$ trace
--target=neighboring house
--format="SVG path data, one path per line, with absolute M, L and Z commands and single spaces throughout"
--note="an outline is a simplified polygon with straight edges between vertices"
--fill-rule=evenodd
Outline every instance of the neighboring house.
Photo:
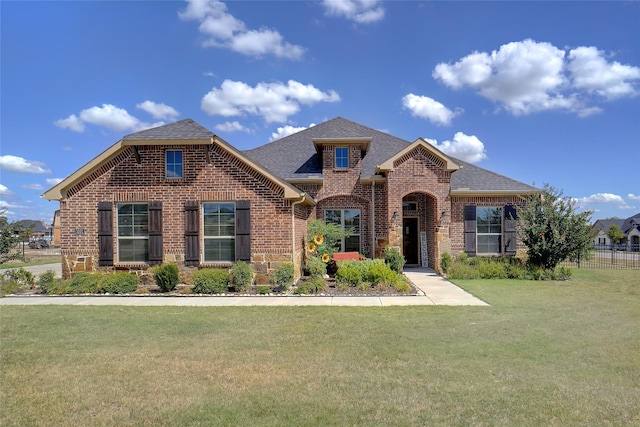
M 609 230 L 612 225 L 616 225 L 623 232 L 624 236 L 620 243 L 617 245 L 617 249 L 622 249 L 630 251 L 640 251 L 640 213 L 625 219 L 607 219 L 597 220 L 592 227 L 597 233 L 594 238 L 594 242 L 596 249 L 609 249 L 614 245 L 608 235 Z
M 386 246 L 396 247 L 404 254 L 408 265 L 423 265 L 438 269 L 440 254 L 464 251 L 472 255 L 496 255 L 515 254 L 517 246 L 514 219 L 526 195 L 539 191 L 534 187 L 447 156 L 423 139 L 410 142 L 339 117 L 251 150 L 240 151 L 191 119 L 129 134 L 44 194 L 45 199 L 60 201 L 61 250 L 63 257 L 63 275 L 69 276 L 78 260 L 89 268 L 145 269 L 150 265 L 173 261 L 184 267 L 229 266 L 239 259 L 251 262 L 256 273 L 268 274 L 282 262 L 294 262 L 299 272 L 304 259 L 306 227 L 311 220 L 320 219 L 353 229 L 354 233 L 342 241 L 342 251 L 356 251 L 370 257 L 381 257 Z
M 47 226 L 43 221 L 37 220 L 20 220 L 16 222 L 22 229 L 26 230 L 30 230 L 29 238 L 41 238 L 50 239 L 52 234 L 52 228 Z
M 60 210 L 56 210 L 54 213 L 53 224 L 52 222 L 53 234 L 52 245 L 57 246 L 61 245 L 61 233 L 60 214 Z

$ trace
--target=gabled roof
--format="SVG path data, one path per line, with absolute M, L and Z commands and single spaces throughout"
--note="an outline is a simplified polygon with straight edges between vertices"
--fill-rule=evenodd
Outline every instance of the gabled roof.
M 362 160 L 361 177 L 371 177 L 376 175 L 378 166 L 396 158 L 414 145 L 422 145 L 445 161 L 449 170 L 453 171 L 451 177 L 451 185 L 452 195 L 479 194 L 526 194 L 539 191 L 537 188 L 446 155 L 421 138 L 413 143 L 377 130 L 353 122 L 340 117 L 333 119 L 288 136 L 253 149 L 244 151 L 245 154 L 286 180 L 293 182 L 322 178 L 322 164 L 313 142 L 315 140 L 325 139 L 370 138 L 367 152 Z M 456 171 L 457 165 L 462 166 Z
M 624 221 L 621 227 L 619 228 L 626 234 L 628 234 L 633 228 L 638 226 L 639 224 L 640 226 L 640 213 L 637 214 L 626 219 Z
M 592 228 L 596 230 L 601 230 L 605 232 L 607 232 L 612 225 L 615 225 L 621 228 L 625 221 L 624 219 L 599 219 L 594 223 Z
M 26 230 L 30 228 L 33 233 L 42 233 L 46 232 L 51 229 L 45 225 L 43 221 L 39 220 L 20 220 L 16 223 Z
M 289 183 L 276 176 L 269 170 L 247 158 L 244 154 L 202 126 L 191 119 L 185 119 L 176 122 L 127 135 L 59 183 L 44 193 L 42 197 L 49 200 L 61 200 L 66 198 L 66 191 L 102 165 L 130 146 L 155 145 L 191 145 L 216 144 L 234 156 L 238 158 L 275 183 L 283 187 L 285 198 L 290 199 L 302 199 L 309 204 L 314 204 L 313 199 Z
M 421 147 L 433 154 L 444 162 L 446 168 L 449 172 L 460 170 L 460 165 L 454 161 L 431 144 L 422 138 L 419 138 L 413 143 L 407 146 L 397 153 L 376 167 L 376 171 L 388 171 L 394 169 L 394 162 L 417 147 Z

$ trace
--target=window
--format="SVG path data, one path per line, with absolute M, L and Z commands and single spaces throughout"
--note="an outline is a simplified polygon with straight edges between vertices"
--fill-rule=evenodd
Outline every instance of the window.
M 182 150 L 166 150 L 165 154 L 166 160 L 166 171 L 165 175 L 167 179 L 179 179 L 183 178 L 183 154 Z
M 346 252 L 360 252 L 360 222 L 361 214 L 359 209 L 331 209 L 325 211 L 325 223 L 330 224 L 337 224 L 341 226 L 343 230 L 350 231 L 350 235 L 346 237 L 343 237 L 341 244 L 341 251 Z
M 118 262 L 147 262 L 149 258 L 149 208 L 147 203 L 117 204 L 117 210 Z
M 482 207 L 478 206 L 476 210 L 477 230 L 477 254 L 497 254 L 501 253 L 502 241 L 502 207 Z
M 349 167 L 349 151 L 348 147 L 335 147 L 335 167 L 344 169 Z
M 209 202 L 203 204 L 204 262 L 235 262 L 235 237 L 236 231 L 235 227 L 236 223 L 235 212 L 236 214 L 235 204 L 231 202 Z

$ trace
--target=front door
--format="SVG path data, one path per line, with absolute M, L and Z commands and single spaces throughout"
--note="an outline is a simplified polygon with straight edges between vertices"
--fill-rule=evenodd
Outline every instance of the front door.
M 418 224 L 418 218 L 408 217 L 410 218 L 403 218 L 403 253 L 407 265 L 419 265 L 419 255 Z

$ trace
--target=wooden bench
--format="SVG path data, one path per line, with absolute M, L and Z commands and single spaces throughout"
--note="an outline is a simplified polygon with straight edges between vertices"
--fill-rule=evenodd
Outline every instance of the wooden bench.
M 356 260 L 356 261 L 363 260 L 358 252 L 335 252 L 333 255 L 332 260 L 335 262 L 339 261 Z

